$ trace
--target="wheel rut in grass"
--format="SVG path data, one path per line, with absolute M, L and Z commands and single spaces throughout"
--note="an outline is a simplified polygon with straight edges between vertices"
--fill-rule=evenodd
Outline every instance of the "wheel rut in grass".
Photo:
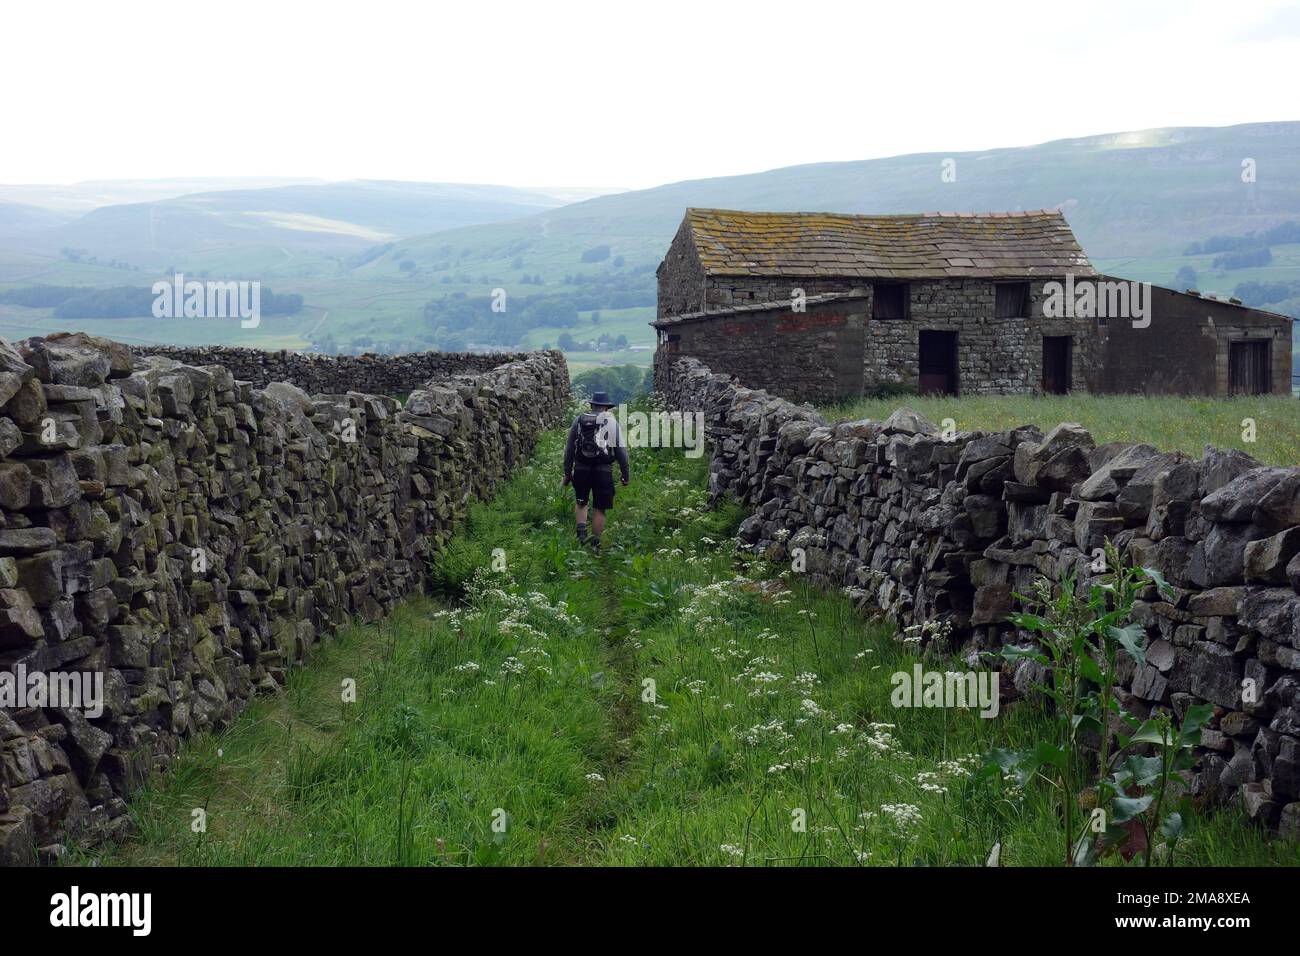
M 637 675 L 637 654 L 629 632 L 631 627 L 618 593 L 618 582 L 612 563 L 621 560 L 622 547 L 612 547 L 599 556 L 593 575 L 601 596 L 600 632 L 602 648 L 606 666 L 616 686 L 606 706 L 610 737 L 609 744 L 601 759 L 601 775 L 605 786 L 598 792 L 598 798 L 583 806 L 580 824 L 590 833 L 606 832 L 618 825 L 617 812 L 608 797 L 612 787 L 617 786 L 632 761 L 640 718 L 640 681 Z

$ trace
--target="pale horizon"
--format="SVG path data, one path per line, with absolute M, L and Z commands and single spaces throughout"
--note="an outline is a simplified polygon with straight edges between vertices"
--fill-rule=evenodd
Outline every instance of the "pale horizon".
M 794 166 L 932 152 L 972 152 L 1112 133 L 1184 126 L 1213 127 L 1282 121 L 1295 110 L 1292 64 L 1300 60 L 1300 9 L 1275 1 L 1227 11 L 1213 2 L 1097 5 L 1081 28 L 1077 11 L 1012 0 L 992 10 L 945 3 L 912 10 L 857 10 L 813 0 L 794 13 L 775 3 L 709 6 L 664 3 L 652 18 L 586 1 L 557 10 L 514 4 L 472 9 L 427 8 L 377 1 L 366 18 L 314 5 L 265 5 L 236 0 L 217 17 L 155 1 L 114 9 L 87 3 L 6 11 L 16 42 L 0 64 L 0 82 L 24 93 L 7 103 L 8 129 L 21 147 L 0 154 L 0 184 L 31 185 L 197 178 L 284 178 L 333 182 L 358 179 L 538 187 L 537 182 L 629 189 Z
M 1111 136 L 1128 136 L 1161 132 L 1173 129 L 1225 129 L 1242 126 L 1300 122 L 1300 119 L 1277 118 L 1219 125 L 1193 124 L 1183 125 L 1165 124 L 1139 129 L 1117 129 L 1078 133 L 1038 142 L 1018 142 L 973 149 L 955 150 L 921 150 L 827 161 L 813 161 L 789 166 L 742 169 L 716 176 L 658 182 L 636 187 L 594 183 L 574 183 L 548 184 L 504 182 L 394 179 L 363 175 L 337 179 L 309 176 L 243 174 L 181 175 L 161 177 L 128 177 L 109 179 L 100 178 L 66 181 L 20 182 L 0 181 L 0 188 L 67 188 L 81 186 L 145 183 L 167 184 L 194 181 L 225 180 L 229 182 L 255 182 L 270 185 L 326 185 L 353 182 L 380 182 L 459 186 L 495 186 L 534 192 L 583 190 L 607 194 L 648 189 L 701 179 L 762 174 L 779 169 L 861 162 L 929 153 L 965 154 L 1027 148 L 1061 142 Z

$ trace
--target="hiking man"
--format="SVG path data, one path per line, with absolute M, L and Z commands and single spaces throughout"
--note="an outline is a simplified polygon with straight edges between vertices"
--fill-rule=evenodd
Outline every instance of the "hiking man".
M 564 454 L 564 487 L 573 484 L 576 494 L 575 521 L 579 543 L 590 543 L 594 550 L 599 551 L 607 511 L 613 506 L 615 491 L 612 469 L 613 462 L 617 460 L 621 473 L 621 482 L 625 487 L 629 481 L 629 458 L 615 419 L 608 411 L 613 407 L 606 392 L 594 392 L 590 402 L 592 411 L 581 414 L 574 420 L 569 431 Z M 587 530 L 588 496 L 592 498 L 593 517 L 590 539 Z

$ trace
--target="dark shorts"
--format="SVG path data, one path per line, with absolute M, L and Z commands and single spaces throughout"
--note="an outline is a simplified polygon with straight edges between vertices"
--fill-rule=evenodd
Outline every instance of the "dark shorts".
M 573 483 L 578 505 L 586 505 L 590 494 L 594 506 L 597 510 L 606 511 L 613 507 L 615 492 L 614 480 L 612 470 L 597 470 L 575 469 L 573 473 Z

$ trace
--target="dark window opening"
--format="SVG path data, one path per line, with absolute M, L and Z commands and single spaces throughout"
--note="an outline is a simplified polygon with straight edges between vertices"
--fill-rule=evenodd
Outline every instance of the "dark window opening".
M 957 395 L 958 391 L 958 375 L 957 358 L 958 334 L 953 331 L 924 331 L 919 331 L 918 393 L 925 394 Z
M 1067 394 L 1071 389 L 1072 338 L 1068 336 L 1043 336 L 1042 387 L 1043 394 Z
M 1026 282 L 1015 282 L 1013 283 L 999 283 L 995 285 L 995 318 L 1029 318 L 1030 290 L 1030 284 Z
M 874 284 L 873 292 L 872 319 L 903 319 L 907 318 L 908 300 L 908 285 L 904 283 Z
M 1267 394 L 1271 392 L 1270 347 L 1271 343 L 1265 339 L 1231 342 L 1229 350 L 1229 393 L 1235 395 L 1248 395 Z

